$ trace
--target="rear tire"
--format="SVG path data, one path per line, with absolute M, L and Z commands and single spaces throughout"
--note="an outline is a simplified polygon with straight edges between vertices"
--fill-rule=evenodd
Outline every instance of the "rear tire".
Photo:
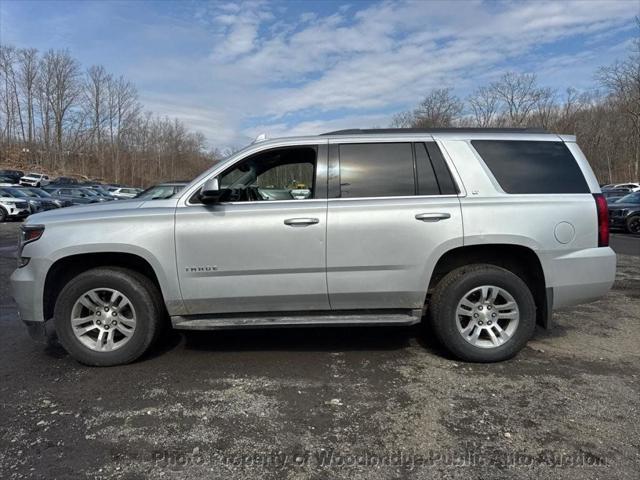
M 82 364 L 96 366 L 108 366 L 131 363 L 145 353 L 158 337 L 164 313 L 163 300 L 154 283 L 147 277 L 137 272 L 123 268 L 108 267 L 100 267 L 83 272 L 71 280 L 62 290 L 58 296 L 54 310 L 54 322 L 59 341 L 71 356 Z
M 629 233 L 636 234 L 640 234 L 640 215 L 633 215 L 626 220 L 626 228 Z
M 503 268 L 487 264 L 476 264 L 458 268 L 450 272 L 439 281 L 431 297 L 429 308 L 429 316 L 438 340 L 456 357 L 465 361 L 486 363 L 502 361 L 513 357 L 524 347 L 533 334 L 535 328 L 536 306 L 531 292 L 522 279 L 510 271 Z

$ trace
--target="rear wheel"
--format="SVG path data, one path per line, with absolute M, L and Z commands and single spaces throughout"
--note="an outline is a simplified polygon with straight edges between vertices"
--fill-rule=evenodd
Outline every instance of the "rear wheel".
M 105 366 L 124 364 L 134 361 L 146 351 L 158 336 L 163 313 L 162 300 L 154 284 L 146 277 L 137 272 L 121 268 L 96 268 L 80 274 L 69 282 L 62 290 L 57 300 L 54 311 L 54 320 L 58 338 L 70 355 L 80 362 L 88 365 Z
M 429 310 L 435 333 L 444 346 L 457 357 L 466 361 L 481 362 L 493 362 L 509 359 L 522 349 L 532 335 L 535 328 L 535 303 L 531 292 L 522 279 L 510 271 L 493 265 L 478 264 L 459 268 L 448 273 L 437 285 L 431 299 Z
M 626 227 L 629 233 L 638 234 L 640 234 L 640 215 L 634 215 L 630 217 L 629 217 L 626 222 Z

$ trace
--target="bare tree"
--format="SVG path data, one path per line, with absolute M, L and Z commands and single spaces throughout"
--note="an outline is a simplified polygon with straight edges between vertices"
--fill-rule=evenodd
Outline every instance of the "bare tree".
M 617 62 L 608 67 L 601 68 L 598 75 L 600 82 L 608 91 L 610 95 L 630 121 L 633 129 L 633 135 L 630 139 L 634 144 L 634 155 L 633 176 L 638 179 L 640 171 L 640 34 L 634 43 L 634 47 L 630 55 L 625 61 Z M 638 28 L 640 33 L 640 18 L 636 18 Z
M 35 114 L 34 110 L 35 106 L 36 82 L 38 74 L 38 54 L 36 49 L 32 48 L 18 50 L 18 79 L 22 95 L 25 101 L 26 114 L 27 120 L 27 133 L 26 142 L 30 145 L 35 141 Z
M 107 120 L 107 111 L 108 87 L 112 80 L 105 70 L 103 66 L 91 66 L 86 73 L 86 77 L 83 87 L 83 107 L 88 114 L 89 120 L 89 130 L 91 138 L 92 148 L 96 162 L 100 165 L 101 173 L 101 177 L 105 177 L 104 172 L 105 165 L 103 161 L 103 133 Z M 86 163 L 83 161 L 82 169 L 83 173 L 86 171 Z
M 540 95 L 540 91 L 537 86 L 536 81 L 536 76 L 533 74 L 520 74 L 512 72 L 508 72 L 501 77 L 498 81 L 492 83 L 489 88 L 491 89 L 500 101 L 503 107 L 503 113 L 506 117 L 506 122 L 511 126 L 515 127 L 524 126 L 528 117 L 535 108 L 538 102 Z
M 63 148 L 64 124 L 67 114 L 78 98 L 81 92 L 79 79 L 80 75 L 79 63 L 65 50 L 60 51 L 48 50 L 43 59 L 43 67 L 42 71 L 46 78 L 48 96 L 47 100 L 51 108 L 54 124 L 54 136 L 56 144 L 57 163 L 62 163 L 63 155 Z
M 455 119 L 459 117 L 463 110 L 463 104 L 458 97 L 453 94 L 451 88 L 434 89 L 427 95 L 413 112 L 413 125 L 418 128 L 443 127 L 447 127 L 452 125 Z
M 497 94 L 490 88 L 484 86 L 477 89 L 468 97 L 467 101 L 472 112 L 476 125 L 480 127 L 489 127 L 494 125 L 498 114 L 499 100 Z

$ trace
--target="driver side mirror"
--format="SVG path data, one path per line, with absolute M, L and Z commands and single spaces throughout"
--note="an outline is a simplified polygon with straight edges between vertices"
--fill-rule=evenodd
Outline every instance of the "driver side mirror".
M 214 177 L 207 180 L 202 187 L 200 191 L 200 200 L 205 204 L 210 204 L 218 202 L 223 192 L 220 188 L 219 183 L 218 177 Z

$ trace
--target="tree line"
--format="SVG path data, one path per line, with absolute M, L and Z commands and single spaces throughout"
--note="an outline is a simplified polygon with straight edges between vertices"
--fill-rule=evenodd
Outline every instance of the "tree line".
M 555 133 L 575 134 L 580 146 L 601 183 L 610 183 L 640 180 L 640 38 L 636 38 L 627 58 L 599 69 L 596 74 L 597 89 L 580 92 L 572 87 L 561 93 L 554 89 L 539 85 L 535 74 L 507 72 L 489 85 L 480 86 L 465 99 L 458 97 L 451 88 L 435 89 L 426 95 L 416 108 L 394 115 L 391 126 L 422 128 L 450 127 L 540 127 Z
M 134 85 L 122 76 L 116 77 L 101 66 L 92 66 L 83 70 L 78 61 L 65 50 L 52 50 L 42 53 L 32 48 L 17 48 L 7 45 L 0 45 L 0 163 L 39 169 L 55 174 L 74 174 L 93 179 L 136 185 L 145 185 L 161 180 L 191 178 L 212 164 L 218 156 L 215 151 L 207 151 L 203 134 L 189 131 L 180 120 L 155 115 L 144 110 Z

